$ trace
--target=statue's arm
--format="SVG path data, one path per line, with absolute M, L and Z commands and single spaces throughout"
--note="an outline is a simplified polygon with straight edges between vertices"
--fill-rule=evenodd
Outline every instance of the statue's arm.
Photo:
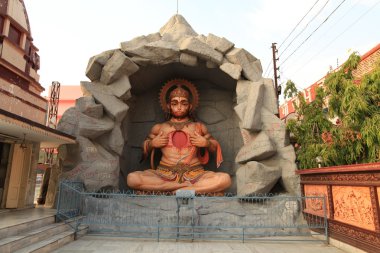
M 203 124 L 201 124 L 201 135 L 207 140 L 207 144 L 206 146 L 210 152 L 211 152 L 215 153 L 216 157 L 216 162 L 217 168 L 220 166 L 223 161 L 222 151 L 220 145 L 216 139 L 212 137 L 210 133 L 208 132 L 207 127 Z
M 149 134 L 145 140 L 144 139 L 143 146 L 143 151 L 144 159 L 147 158 L 150 153 L 154 147 L 154 143 L 152 143 L 153 139 L 155 139 L 159 134 L 161 130 L 161 124 L 157 124 L 153 126 Z
M 215 152 L 217 148 L 219 145 L 218 141 L 213 137 L 211 135 L 208 131 L 206 126 L 203 124 L 201 124 L 201 134 L 207 141 L 207 146 L 206 146 L 210 152 Z

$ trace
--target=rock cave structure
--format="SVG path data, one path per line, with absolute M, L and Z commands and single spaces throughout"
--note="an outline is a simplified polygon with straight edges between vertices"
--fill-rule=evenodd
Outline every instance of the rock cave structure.
M 290 194 L 299 194 L 299 178 L 294 173 L 296 169 L 294 149 L 289 143 L 284 123 L 275 115 L 278 111 L 276 95 L 272 80 L 263 78 L 260 60 L 242 48 L 236 48 L 233 43 L 224 38 L 212 34 L 198 35 L 181 15 L 175 15 L 156 33 L 138 37 L 121 43 L 121 48 L 106 51 L 90 58 L 85 74 L 92 82 L 81 82 L 83 97 L 76 100 L 75 106 L 67 110 L 58 124 L 58 129 L 77 138 L 77 145 L 64 145 L 59 148 L 59 166 L 62 172 L 60 178 L 83 181 L 87 191 L 98 191 L 106 189 L 127 189 L 124 180 L 129 172 L 150 168 L 149 161 L 140 162 L 142 143 L 152 127 L 155 123 L 164 121 L 164 115 L 159 105 L 158 96 L 161 87 L 168 81 L 175 78 L 187 79 L 195 84 L 200 94 L 200 103 L 195 115 L 197 119 L 206 124 L 209 131 L 220 143 L 223 151 L 224 161 L 218 170 L 230 173 L 233 183 L 228 191 L 241 196 L 269 193 L 274 187 Z M 215 170 L 212 157 L 206 169 Z

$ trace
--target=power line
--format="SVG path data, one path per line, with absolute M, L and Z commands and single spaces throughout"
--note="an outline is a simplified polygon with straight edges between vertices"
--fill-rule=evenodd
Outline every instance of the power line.
M 322 7 L 305 26 L 293 39 L 288 45 L 281 53 L 279 57 L 281 57 L 283 54 L 296 39 L 301 35 L 313 20 L 323 11 L 329 1 L 330 0 L 327 0 L 323 6 Z
M 285 41 L 281 42 L 278 48 L 279 50 L 283 44 L 284 42 L 285 44 L 285 42 L 295 30 L 298 26 L 310 12 L 319 1 L 320 0 L 317 0 L 309 10 L 301 19 L 292 30 L 284 40 Z
M 317 0 L 309 10 L 301 19 L 288 35 L 284 40 L 279 47 L 280 48 L 290 36 L 298 26 L 310 12 L 320 0 Z M 265 70 L 264 75 L 265 76 L 269 75 L 268 71 L 270 68 L 271 63 L 270 60 Z M 303 30 L 306 29 L 306 28 L 310 22 L 315 19 L 315 18 L 321 11 L 326 5 L 329 0 L 327 0 L 325 4 L 322 9 L 318 12 L 316 16 L 313 17 L 311 21 L 310 20 L 309 22 Z M 299 35 L 298 33 L 297 37 Z M 289 43 L 288 47 L 290 45 Z M 301 32 L 302 34 L 302 31 Z
M 280 71 L 280 75 L 285 77 L 284 78 L 284 79 L 291 80 L 291 78 L 289 78 L 285 73 L 284 75 L 284 71 Z M 297 88 L 298 91 L 301 91 L 305 89 L 303 88 L 302 88 L 295 83 L 294 83 L 296 88 Z
M 301 19 L 284 40 L 279 47 L 280 48 L 290 36 L 298 26 L 310 12 L 315 6 L 319 1 L 320 0 L 317 0 L 309 10 Z M 301 33 L 298 34 L 287 47 L 288 48 L 293 41 L 304 31 L 311 21 L 313 21 L 319 14 L 322 11 L 329 1 L 330 0 L 327 0 L 324 5 L 319 11 L 309 22 L 301 32 Z M 269 76 L 269 73 L 272 73 L 267 71 L 271 68 L 270 67 L 271 63 L 270 60 L 265 70 L 264 75 L 265 76 Z M 281 54 L 280 57 L 282 54 L 281 52 Z
M 312 59 L 314 59 L 327 48 L 335 41 L 347 31 L 351 28 L 361 19 L 365 16 L 366 16 L 368 12 L 369 12 L 377 6 L 380 2 L 380 1 L 378 1 L 373 5 L 366 11 L 362 14 L 353 22 L 347 26 L 345 30 L 339 34 L 332 40 L 321 50 L 311 57 L 308 61 L 295 71 L 294 71 L 292 75 L 297 72 L 301 70 L 308 64 L 314 60 Z
M 271 61 L 269 61 L 269 62 L 264 73 L 264 75 L 265 77 L 267 73 L 271 64 Z
M 269 62 L 264 73 L 264 76 L 267 76 L 266 73 L 267 75 L 267 72 L 269 69 L 271 63 L 269 60 Z
M 321 35 L 316 41 L 321 41 L 322 37 L 323 39 L 327 33 L 341 21 L 342 21 L 344 17 L 354 9 L 354 7 L 362 0 L 357 0 L 340 18 L 331 26 L 330 26 L 328 30 L 324 31 L 326 32 Z M 309 49 L 313 47 L 312 46 L 311 44 L 309 47 L 304 50 L 304 52 L 308 52 Z M 293 64 L 298 62 L 300 60 L 297 60 L 292 62 Z M 299 58 L 297 59 L 301 59 L 303 58 Z M 282 68 L 284 67 L 283 65 Z
M 285 63 L 301 46 L 318 30 L 335 12 L 346 0 L 344 0 L 326 17 L 326 18 L 310 35 L 293 51 L 281 64 L 281 65 Z

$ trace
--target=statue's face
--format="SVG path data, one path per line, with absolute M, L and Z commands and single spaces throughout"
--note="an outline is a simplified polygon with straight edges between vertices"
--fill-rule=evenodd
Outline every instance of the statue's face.
M 187 117 L 191 108 L 191 104 L 189 102 L 188 98 L 184 97 L 173 97 L 170 101 L 170 111 L 172 116 L 179 119 Z

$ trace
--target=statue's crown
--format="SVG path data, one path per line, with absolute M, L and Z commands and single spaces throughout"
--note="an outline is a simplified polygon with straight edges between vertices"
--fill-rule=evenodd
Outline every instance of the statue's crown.
M 189 92 L 183 88 L 179 85 L 179 86 L 172 91 L 171 91 L 170 95 L 170 99 L 174 98 L 175 97 L 184 97 L 189 98 Z
M 183 79 L 174 79 L 165 83 L 165 84 L 161 89 L 159 96 L 160 104 L 164 112 L 169 113 L 170 111 L 169 112 L 168 102 L 174 97 L 186 97 L 192 105 L 192 110 L 195 110 L 197 108 L 199 101 L 199 95 L 197 90 L 195 86 L 190 81 Z

